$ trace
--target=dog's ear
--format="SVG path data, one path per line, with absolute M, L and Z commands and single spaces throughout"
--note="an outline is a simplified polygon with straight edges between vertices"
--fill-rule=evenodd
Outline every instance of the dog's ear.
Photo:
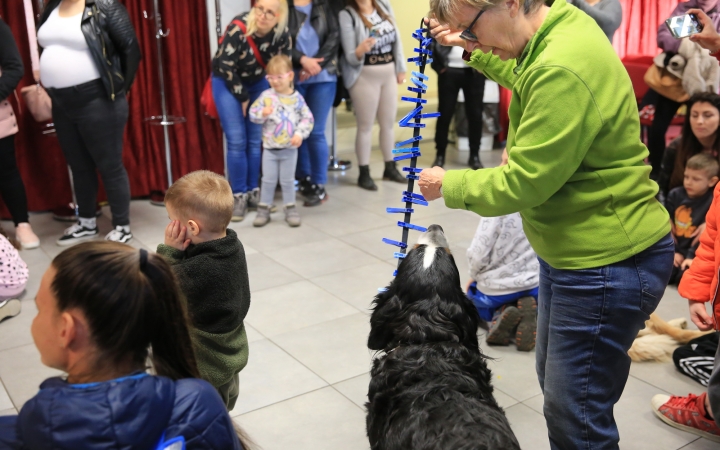
M 395 331 L 393 327 L 393 323 L 401 313 L 402 307 L 402 303 L 399 297 L 390 291 L 386 291 L 377 295 L 374 301 L 374 309 L 370 319 L 371 330 L 368 339 L 368 348 L 375 350 L 389 350 L 391 342 L 395 341 Z

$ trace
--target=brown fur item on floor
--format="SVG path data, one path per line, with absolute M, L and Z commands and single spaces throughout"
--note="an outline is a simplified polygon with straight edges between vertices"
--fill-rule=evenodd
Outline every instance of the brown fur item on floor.
M 683 318 L 673 319 L 667 323 L 654 312 L 645 323 L 646 327 L 639 332 L 628 353 L 632 361 L 637 362 L 648 361 L 666 362 L 672 360 L 672 354 L 676 348 L 687 343 L 696 338 L 714 331 L 703 332 L 696 330 L 687 330 L 687 320 Z

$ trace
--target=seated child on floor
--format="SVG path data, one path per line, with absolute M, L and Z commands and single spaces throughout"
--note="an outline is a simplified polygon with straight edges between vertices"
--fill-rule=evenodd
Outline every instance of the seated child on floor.
M 157 252 L 165 257 L 171 264 L 186 300 L 192 325 L 191 334 L 199 371 L 202 378 L 209 382 L 218 390 L 228 410 L 232 410 L 239 394 L 239 373 L 248 362 L 248 343 L 243 321 L 250 307 L 250 294 L 247 265 L 243 246 L 234 230 L 227 228 L 233 211 L 233 195 L 229 184 L 222 176 L 202 170 L 185 175 L 170 186 L 165 196 L 165 203 L 170 221 L 165 231 L 165 242 L 158 246 Z
M 718 175 L 719 165 L 717 160 L 710 155 L 701 153 L 690 158 L 686 163 L 683 185 L 675 188 L 669 192 L 665 205 L 670 215 L 672 226 L 672 232 L 676 243 L 674 265 L 669 284 L 678 284 L 686 270 L 691 266 L 698 244 L 695 233 L 699 226 L 703 225 L 713 199 L 713 188 L 718 181 Z
M 22 259 L 18 251 L 19 247 L 10 241 L 2 228 L 0 228 L 0 322 L 7 318 L 17 316 L 21 310 L 21 302 L 17 298 L 25 289 L 29 275 L 27 265 Z
M 292 63 L 289 57 L 284 55 L 275 55 L 267 64 L 267 79 L 272 88 L 263 92 L 249 109 L 250 121 L 263 124 L 262 134 L 263 138 L 262 179 L 257 215 L 253 223 L 255 227 L 265 226 L 270 220 L 270 212 L 276 187 L 279 181 L 282 191 L 285 215 L 285 220 L 292 228 L 302 224 L 295 204 L 295 173 L 299 147 L 312 131 L 314 123 L 314 118 L 302 95 L 294 89 L 293 83 L 294 75 Z
M 497 217 L 482 217 L 473 240 L 467 252 L 471 282 L 468 287 L 467 295 L 477 307 L 480 317 L 491 324 L 486 340 L 489 345 L 508 345 L 513 337 L 518 350 L 529 351 L 534 348 L 537 316 L 537 301 L 539 281 L 539 265 L 536 254 L 530 245 L 523 230 L 521 217 L 518 212 L 509 215 Z

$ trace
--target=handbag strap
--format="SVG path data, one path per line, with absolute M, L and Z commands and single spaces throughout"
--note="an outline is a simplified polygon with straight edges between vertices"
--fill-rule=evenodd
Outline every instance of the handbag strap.
M 30 47 L 31 62 L 33 74 L 36 84 L 41 83 L 38 77 L 39 71 L 39 53 L 38 49 L 37 38 L 32 0 L 23 0 L 24 4 L 24 9 L 28 34 L 29 47 Z
M 266 69 L 266 65 L 254 40 L 251 36 L 246 36 L 247 31 L 246 26 L 242 21 L 236 19 L 231 22 L 230 25 L 234 24 L 239 27 L 243 34 L 245 35 L 252 52 L 255 58 L 259 64 L 263 69 Z M 219 43 L 222 43 L 223 37 L 219 38 Z M 24 0 L 29 1 L 31 0 Z

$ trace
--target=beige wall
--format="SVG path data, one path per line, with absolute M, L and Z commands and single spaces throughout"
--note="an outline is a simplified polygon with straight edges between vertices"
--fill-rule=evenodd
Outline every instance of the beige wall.
M 414 30 L 419 27 L 421 18 L 426 14 L 429 8 L 429 4 L 428 0 L 390 0 L 401 35 L 404 52 L 407 58 L 415 55 L 413 48 L 417 47 L 417 41 L 411 37 Z M 437 74 L 428 66 L 425 72 L 430 78 L 428 85 L 428 89 L 427 98 L 437 98 Z M 399 90 L 402 95 L 408 94 L 407 83 Z M 413 63 L 408 63 L 408 72 L 417 69 L 417 66 Z M 408 73 L 408 83 L 410 74 Z

